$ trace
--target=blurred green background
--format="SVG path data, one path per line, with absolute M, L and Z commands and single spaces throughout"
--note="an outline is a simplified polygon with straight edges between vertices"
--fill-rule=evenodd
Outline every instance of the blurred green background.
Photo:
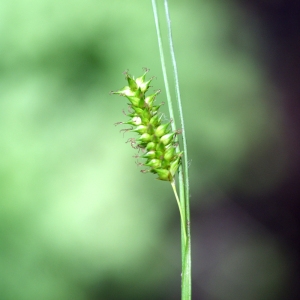
M 169 183 L 156 181 L 155 176 L 141 174 L 132 157 L 136 152 L 126 142 L 130 134 L 123 136 L 113 124 L 127 119 L 121 112 L 126 106 L 126 99 L 108 94 L 112 90 L 118 90 L 126 84 L 122 72 L 127 69 L 137 77 L 143 73 L 142 67 L 150 68 L 149 76 L 156 76 L 152 89 L 163 89 L 157 101 L 166 101 L 152 10 L 150 1 L 113 1 L 1 0 L 0 5 L 0 260 L 0 300 L 50 299 L 64 300 L 123 299 L 180 299 L 180 261 L 179 216 Z M 254 198 L 269 192 L 286 176 L 287 160 L 282 140 L 283 128 L 277 91 L 268 77 L 257 55 L 264 44 L 255 33 L 258 23 L 249 26 L 250 18 L 231 1 L 169 1 L 184 110 L 189 151 L 192 213 L 195 219 L 193 229 L 194 299 L 224 300 L 279 299 L 285 289 L 290 268 L 287 257 L 276 239 L 260 224 L 234 204 L 234 213 L 222 209 L 231 190 Z M 159 6 L 163 18 L 162 2 Z

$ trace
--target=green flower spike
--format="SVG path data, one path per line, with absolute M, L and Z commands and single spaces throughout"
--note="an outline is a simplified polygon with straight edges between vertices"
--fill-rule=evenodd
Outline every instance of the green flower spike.
M 129 117 L 128 122 L 119 122 L 114 125 L 125 124 L 132 126 L 131 128 L 120 130 L 124 132 L 134 132 L 140 135 L 138 138 L 131 138 L 127 141 L 133 148 L 143 152 L 142 158 L 146 159 L 145 164 L 137 163 L 150 168 L 140 171 L 146 173 L 150 172 L 158 175 L 157 179 L 167 181 L 174 182 L 174 177 L 180 164 L 180 160 L 183 152 L 176 153 L 176 148 L 177 144 L 175 140 L 179 131 L 173 132 L 169 129 L 171 121 L 165 124 L 161 124 L 162 116 L 158 111 L 163 102 L 159 105 L 154 105 L 155 99 L 160 92 L 160 89 L 151 95 L 145 96 L 154 77 L 146 81 L 146 74 L 150 71 L 146 69 L 144 74 L 136 79 L 126 72 L 125 74 L 128 84 L 120 90 L 112 93 L 125 97 L 129 100 L 127 114 L 123 111 L 125 115 Z M 140 157 L 138 155 L 133 157 Z

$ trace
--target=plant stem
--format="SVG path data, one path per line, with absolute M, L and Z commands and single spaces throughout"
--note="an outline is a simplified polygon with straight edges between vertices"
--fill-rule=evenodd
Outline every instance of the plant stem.
M 176 129 L 176 121 L 174 117 L 173 107 L 171 97 L 170 91 L 167 74 L 165 60 L 164 56 L 163 47 L 160 29 L 159 23 L 158 14 L 156 3 L 156 0 L 152 0 L 152 4 L 156 29 L 158 41 L 159 50 L 161 62 L 162 70 L 164 81 L 166 92 L 167 99 L 169 112 L 170 116 L 170 119 L 172 119 L 171 126 L 173 131 L 177 130 Z
M 190 221 L 189 192 L 188 160 L 187 144 L 185 131 L 184 120 L 182 109 L 182 105 L 181 100 L 177 67 L 173 43 L 171 25 L 171 21 L 169 13 L 168 5 L 168 1 L 166 0 L 164 2 L 166 18 L 168 27 L 168 34 L 170 51 L 173 68 L 174 79 L 175 83 L 176 96 L 181 124 L 182 129 L 183 153 L 184 177 L 182 170 L 179 174 L 179 182 L 181 205 L 182 209 L 185 213 L 185 218 L 187 230 L 187 241 L 185 251 L 185 256 L 183 265 L 182 294 L 182 299 L 186 300 L 191 299 L 191 244 Z
M 168 7 L 168 1 L 166 0 L 164 2 L 167 23 L 168 25 L 168 32 L 170 51 L 172 61 L 175 85 L 175 88 L 177 101 L 181 123 L 182 130 L 183 152 L 184 177 L 183 174 L 182 166 L 179 167 L 179 182 L 180 199 L 179 201 L 174 181 L 171 183 L 179 208 L 181 219 L 181 242 L 182 264 L 182 300 L 191 300 L 191 245 L 190 222 L 189 193 L 188 161 L 187 150 L 187 146 L 181 100 L 179 86 L 178 74 L 172 38 L 171 23 Z M 169 87 L 163 49 L 161 34 L 159 26 L 159 21 L 156 3 L 156 0 L 152 0 L 152 4 L 157 35 L 162 68 L 164 79 L 170 117 L 173 120 L 172 125 L 172 130 L 175 131 L 176 127 Z M 176 151 L 179 152 L 179 144 Z
M 179 198 L 177 192 L 176 187 L 174 179 L 171 183 L 172 188 L 178 205 L 179 211 L 180 212 L 181 224 L 185 224 L 186 223 L 185 218 L 184 210 L 183 212 L 182 210 Z M 185 226 L 183 231 L 184 237 L 184 244 L 186 244 L 187 240 L 186 228 Z

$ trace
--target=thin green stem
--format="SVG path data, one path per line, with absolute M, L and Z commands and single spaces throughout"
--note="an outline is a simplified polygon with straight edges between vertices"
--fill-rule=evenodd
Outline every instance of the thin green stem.
M 184 170 L 185 175 L 184 177 L 185 189 L 186 199 L 187 197 L 186 205 L 189 205 L 189 186 L 188 165 L 187 144 L 185 130 L 184 120 L 182 108 L 181 97 L 179 85 L 178 73 L 176 61 L 175 56 L 172 36 L 171 23 L 168 7 L 168 1 L 166 0 L 164 2 L 165 5 L 166 17 L 168 25 L 169 41 L 170 50 L 173 68 L 174 77 L 176 93 L 176 97 L 177 99 L 180 119 L 181 123 L 182 135 L 183 144 L 184 158 Z M 189 207 L 186 207 L 187 212 L 189 213 Z
M 168 34 L 169 44 L 174 76 L 176 96 L 181 124 L 182 130 L 183 153 L 184 177 L 182 172 L 179 173 L 179 181 L 180 197 L 181 207 L 185 214 L 185 226 L 187 230 L 188 239 L 186 244 L 185 244 L 183 268 L 182 291 L 182 299 L 187 300 L 191 299 L 191 245 L 190 222 L 189 193 L 189 186 L 188 163 L 188 155 L 184 121 L 179 84 L 178 73 L 174 49 L 172 36 L 171 21 L 168 6 L 168 1 L 166 0 L 164 2 L 166 18 L 167 22 L 168 30 Z
M 174 116 L 172 99 L 171 98 L 169 84 L 167 74 L 165 61 L 161 34 L 159 22 L 158 12 L 156 2 L 156 0 L 152 0 L 152 5 L 156 30 L 158 41 L 159 50 L 163 75 L 167 99 L 170 118 L 174 121 L 170 123 L 173 131 L 177 129 L 176 125 L 176 121 Z M 183 232 L 186 231 L 186 226 L 185 224 L 181 224 L 181 237 L 182 249 L 184 249 L 185 249 L 185 245 Z M 180 164 L 178 171 L 179 171 L 179 184 L 182 188 L 183 185 L 182 168 Z M 184 189 L 180 188 L 180 199 L 183 199 L 184 199 L 184 195 Z M 181 202 L 181 206 L 183 206 L 182 210 L 185 210 L 184 200 L 182 204 Z M 179 143 L 177 147 L 177 152 L 181 152 L 180 151 Z M 182 266 L 184 263 L 184 255 L 182 255 Z M 183 250 L 182 251 L 183 254 Z
M 152 5 L 154 16 L 156 30 L 158 41 L 159 50 L 161 62 L 162 70 L 163 75 L 167 98 L 168 106 L 170 117 L 173 121 L 171 124 L 172 130 L 175 131 L 176 129 L 176 121 L 174 117 L 173 107 L 171 97 L 168 79 L 167 74 L 165 61 L 163 49 L 163 45 L 162 41 L 160 28 L 158 14 L 156 2 L 156 0 L 152 0 Z
M 185 221 L 185 217 L 184 210 L 183 212 L 180 204 L 180 201 L 178 196 L 175 183 L 174 179 L 171 183 L 172 188 L 177 202 L 180 214 L 181 222 L 183 224 L 187 223 Z M 184 243 L 185 245 L 187 241 L 186 226 L 184 226 L 184 232 L 183 230 L 184 238 Z
M 183 147 L 183 155 L 184 175 L 183 173 L 183 169 L 181 165 L 179 167 L 179 181 L 180 201 L 177 193 L 174 180 L 171 184 L 177 201 L 181 218 L 181 242 L 182 264 L 182 293 L 181 291 L 182 300 L 191 300 L 191 243 L 190 224 L 189 191 L 188 160 L 187 151 L 187 147 L 183 114 L 179 86 L 178 74 L 173 44 L 171 26 L 171 22 L 168 7 L 168 0 L 164 1 L 166 17 L 168 28 L 168 33 L 171 57 L 173 68 L 176 95 L 181 123 Z M 163 48 L 156 2 L 156 0 L 152 0 L 152 4 L 157 35 L 162 68 L 165 85 L 170 117 L 173 120 L 172 125 L 173 132 L 177 129 L 175 121 L 167 76 L 166 66 L 164 57 Z M 176 151 L 179 152 L 179 144 Z

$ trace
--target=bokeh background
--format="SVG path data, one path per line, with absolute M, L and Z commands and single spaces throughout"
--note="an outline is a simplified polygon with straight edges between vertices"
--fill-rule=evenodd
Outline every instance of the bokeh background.
M 122 111 L 126 106 L 126 99 L 108 94 L 125 86 L 123 71 L 128 69 L 132 75 L 142 75 L 142 67 L 150 68 L 149 76 L 154 76 L 153 89 L 163 89 L 157 101 L 165 101 L 165 97 L 151 1 L 51 0 L 0 0 L 0 300 L 44 299 L 51 300 L 180 299 L 180 248 L 179 215 L 170 185 L 156 180 L 154 176 L 141 174 L 132 157 L 136 152 L 126 142 L 130 135 L 122 135 L 113 123 L 127 120 Z M 299 181 L 300 177 L 299 142 L 299 95 L 300 6 L 298 0 L 194 0 L 184 1 L 174 0 L 169 3 L 183 101 L 189 152 L 191 192 L 193 275 L 193 299 L 210 300 L 287 300 L 298 299 L 300 270 L 299 253 Z M 163 8 L 160 2 L 159 6 L 163 18 Z

